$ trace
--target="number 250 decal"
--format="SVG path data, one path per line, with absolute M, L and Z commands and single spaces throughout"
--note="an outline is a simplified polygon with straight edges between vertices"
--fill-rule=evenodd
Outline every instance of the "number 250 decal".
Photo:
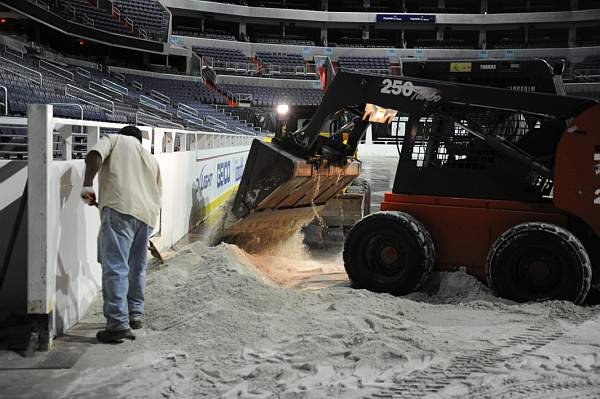
M 406 97 L 410 97 L 415 91 L 413 83 L 409 81 L 396 80 L 388 79 L 383 79 L 383 86 L 380 93 L 386 94 L 390 94 L 397 95 L 401 94 Z
M 440 101 L 442 97 L 437 89 L 431 87 L 419 86 L 415 86 L 411 81 L 395 80 L 387 78 L 382 81 L 382 87 L 380 91 L 382 94 L 401 95 L 408 98 L 410 100 L 419 100 L 423 101 L 436 102 Z

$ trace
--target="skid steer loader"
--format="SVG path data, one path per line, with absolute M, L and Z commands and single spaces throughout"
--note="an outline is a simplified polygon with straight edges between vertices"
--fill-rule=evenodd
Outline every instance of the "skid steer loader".
M 369 123 L 402 123 L 403 137 L 397 137 L 399 159 L 393 190 L 385 196 L 380 210 L 358 221 L 349 232 L 344 247 L 344 265 L 354 287 L 401 295 L 419 289 L 434 266 L 443 271 L 460 267 L 488 284 L 496 295 L 519 301 L 561 299 L 581 303 L 600 274 L 600 106 L 596 101 L 549 94 L 411 77 L 381 76 L 341 71 L 335 77 L 310 123 L 302 129 L 270 143 L 254 141 L 232 211 L 240 221 L 234 234 L 245 234 L 256 239 L 263 233 L 271 233 L 266 240 L 278 238 L 272 234 L 274 224 L 288 226 L 293 216 L 325 203 L 360 173 L 360 164 L 351 157 Z M 343 129 L 351 133 L 345 143 L 335 133 L 325 139 L 318 134 L 325 122 L 341 113 L 353 115 L 352 123 Z M 518 70 L 518 62 L 509 67 Z

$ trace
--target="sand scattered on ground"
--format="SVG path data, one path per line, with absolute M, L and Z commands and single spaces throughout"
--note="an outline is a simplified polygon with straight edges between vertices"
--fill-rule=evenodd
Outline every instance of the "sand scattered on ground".
M 148 281 L 146 321 L 148 328 L 142 331 L 137 341 L 116 346 L 95 346 L 91 351 L 114 351 L 124 359 L 108 366 L 97 365 L 77 372 L 65 392 L 66 396 L 97 397 L 108 391 L 115 397 L 139 398 L 146 397 L 185 398 L 192 397 L 259 398 L 400 397 L 459 398 L 470 397 L 553 398 L 574 391 L 580 397 L 598 397 L 600 393 L 600 364 L 597 308 L 583 308 L 564 302 L 516 305 L 493 298 L 483 285 L 463 273 L 441 273 L 438 291 L 432 295 L 417 293 L 404 298 L 352 289 L 346 284 L 334 284 L 319 290 L 290 289 L 282 286 L 298 284 L 302 278 L 280 281 L 282 274 L 274 271 L 279 266 L 293 270 L 291 259 L 301 263 L 300 275 L 317 267 L 334 268 L 330 260 L 320 266 L 314 258 L 308 265 L 290 247 L 282 259 L 273 253 L 251 265 L 254 258 L 227 244 L 211 247 L 197 242 L 184 248 L 161 269 L 150 273 Z

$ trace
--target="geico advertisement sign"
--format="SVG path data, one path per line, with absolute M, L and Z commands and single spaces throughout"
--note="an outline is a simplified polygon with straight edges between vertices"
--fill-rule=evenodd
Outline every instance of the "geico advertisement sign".
M 235 154 L 237 155 L 225 156 L 210 160 L 197 162 L 197 166 L 198 172 L 197 176 L 192 183 L 192 187 L 195 192 L 203 197 L 209 196 L 211 197 L 220 195 L 228 189 L 239 183 L 242 177 L 247 155 L 245 154 Z

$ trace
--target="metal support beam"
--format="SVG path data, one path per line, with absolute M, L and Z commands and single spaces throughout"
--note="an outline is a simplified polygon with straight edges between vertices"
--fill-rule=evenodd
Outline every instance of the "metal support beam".
M 576 25 L 571 25 L 569 28 L 569 33 L 568 46 L 571 48 L 576 47 L 576 42 L 577 30 Z
M 485 27 L 482 27 L 479 31 L 479 47 L 482 49 L 486 49 L 487 47 L 487 31 Z
M 72 126 L 65 126 L 67 125 L 61 127 L 58 131 L 62 140 L 60 144 L 60 149 L 62 153 L 62 160 L 72 160 L 72 147 L 73 149 L 72 140 Z
M 87 129 L 87 149 L 88 151 L 98 142 L 100 134 L 100 127 L 98 126 L 88 126 Z
M 48 213 L 50 170 L 53 159 L 52 141 L 53 125 L 53 109 L 52 105 L 30 104 L 28 108 L 28 223 L 27 302 L 27 312 L 37 320 L 40 331 L 40 349 L 46 350 L 51 347 L 53 335 L 52 313 L 55 305 L 55 289 L 56 277 L 55 262 L 52 256 L 50 241 L 52 236 L 50 215 Z

